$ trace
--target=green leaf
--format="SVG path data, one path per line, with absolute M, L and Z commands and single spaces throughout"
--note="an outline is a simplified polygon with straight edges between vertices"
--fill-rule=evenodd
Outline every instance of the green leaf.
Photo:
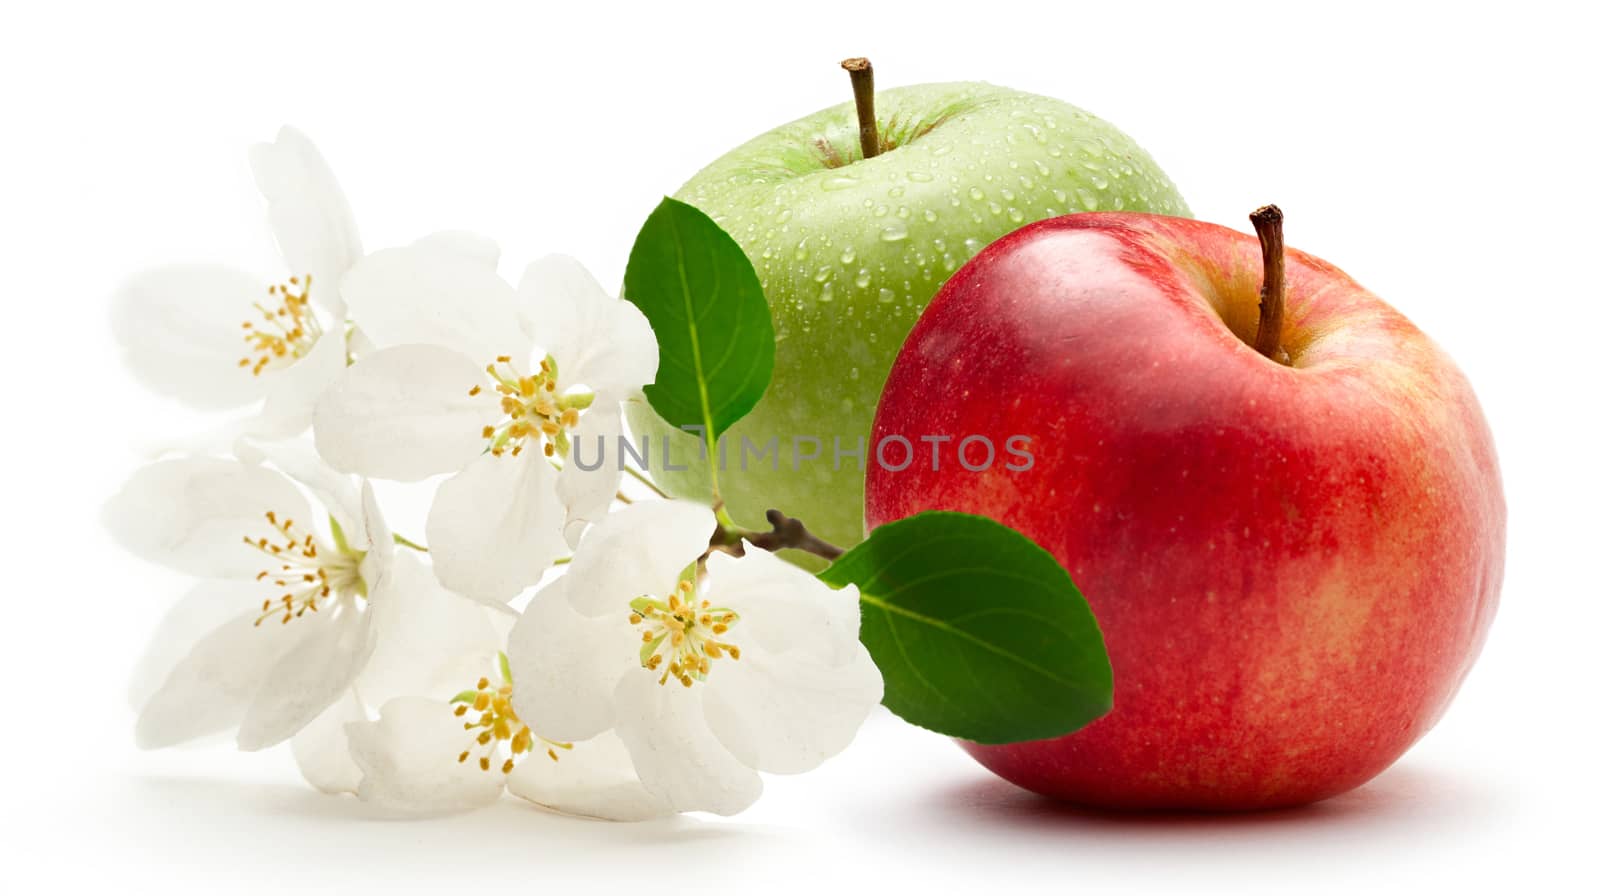
M 631 250 L 624 280 L 624 296 L 642 311 L 654 329 L 661 353 L 656 381 L 643 390 L 652 407 L 664 420 L 676 427 L 700 428 L 708 446 L 714 446 L 718 436 L 752 409 L 764 393 L 772 376 L 775 342 L 770 312 L 757 273 L 739 245 L 710 218 L 688 204 L 666 197 L 645 221 Z
M 1049 554 L 1020 533 L 984 517 L 948 512 L 928 512 L 877 528 L 818 576 L 836 588 L 852 582 L 861 590 L 861 638 L 884 676 L 886 706 L 907 721 L 945 734 L 981 743 L 1008 743 L 1070 734 L 1111 710 L 1112 675 L 1102 636 L 1089 606 L 1066 571 Z

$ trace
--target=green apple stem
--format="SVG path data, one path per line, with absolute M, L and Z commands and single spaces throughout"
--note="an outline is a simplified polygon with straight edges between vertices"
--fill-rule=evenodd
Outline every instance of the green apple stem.
M 1286 291 L 1282 211 L 1275 205 L 1267 205 L 1251 213 L 1250 218 L 1258 236 L 1263 256 L 1263 280 L 1260 293 L 1260 317 L 1254 345 L 1255 350 L 1269 359 L 1279 363 L 1288 363 L 1287 353 L 1281 347 Z
M 726 525 L 720 525 L 711 542 L 713 548 L 742 556 L 744 541 L 768 551 L 787 549 L 802 550 L 831 561 L 845 553 L 843 549 L 824 540 L 811 533 L 800 520 L 790 517 L 776 509 L 769 509 L 765 515 L 771 530 L 766 532 L 744 530 Z
M 870 60 L 864 57 L 853 57 L 840 62 L 841 66 L 849 73 L 851 79 L 857 116 L 862 155 L 865 160 L 880 155 L 880 146 L 875 111 L 875 97 L 873 70 Z

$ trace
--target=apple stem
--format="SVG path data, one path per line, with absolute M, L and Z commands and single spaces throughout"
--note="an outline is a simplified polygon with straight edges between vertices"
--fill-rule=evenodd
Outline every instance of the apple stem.
M 862 155 L 865 160 L 879 155 L 880 148 L 874 104 L 875 100 L 872 63 L 865 57 L 854 57 L 841 61 L 841 65 L 849 74 L 851 79 L 857 116 Z
M 805 551 L 830 561 L 836 559 L 844 553 L 843 549 L 824 540 L 811 533 L 800 520 L 788 516 L 777 509 L 769 509 L 765 515 L 771 530 L 767 532 L 756 532 L 720 524 L 711 541 L 712 547 L 738 556 L 743 554 L 745 542 L 768 551 L 795 549 Z
M 1276 205 L 1267 205 L 1251 213 L 1250 219 L 1256 231 L 1261 246 L 1263 261 L 1263 278 L 1260 294 L 1260 318 L 1253 348 L 1264 356 L 1278 363 L 1288 363 L 1288 357 L 1281 345 L 1286 293 L 1283 229 L 1283 214 Z

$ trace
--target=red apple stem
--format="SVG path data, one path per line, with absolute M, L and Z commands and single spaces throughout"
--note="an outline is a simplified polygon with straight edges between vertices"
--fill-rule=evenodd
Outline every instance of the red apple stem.
M 870 159 L 880 154 L 880 146 L 875 111 L 875 95 L 872 63 L 865 57 L 852 57 L 839 63 L 850 75 L 854 96 L 863 159 Z
M 771 528 L 768 532 L 757 532 L 720 526 L 714 535 L 711 544 L 713 549 L 721 550 L 742 557 L 745 542 L 768 551 L 787 549 L 802 550 L 830 561 L 836 559 L 844 553 L 843 549 L 824 540 L 809 531 L 802 522 L 775 509 L 769 509 L 766 513 L 766 519 Z
M 1267 358 L 1279 363 L 1288 363 L 1288 357 L 1281 344 L 1285 307 L 1286 286 L 1282 211 L 1275 205 L 1267 205 L 1251 213 L 1250 219 L 1256 231 L 1261 246 L 1263 261 L 1263 278 L 1260 294 L 1260 317 L 1253 348 Z

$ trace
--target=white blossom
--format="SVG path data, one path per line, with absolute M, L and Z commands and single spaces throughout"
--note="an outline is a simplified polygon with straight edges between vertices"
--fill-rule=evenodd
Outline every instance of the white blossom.
M 448 701 L 423 697 L 397 697 L 385 703 L 377 720 L 351 722 L 346 728 L 351 754 L 362 775 L 357 791 L 362 800 L 390 813 L 412 816 L 426 816 L 475 809 L 496 801 L 504 790 L 554 812 L 621 821 L 638 821 L 670 814 L 670 808 L 641 785 L 626 750 L 610 731 L 578 744 L 545 739 L 519 717 L 511 702 L 513 687 L 502 653 L 499 667 Z
M 391 695 L 440 692 L 473 673 L 497 651 L 505 627 L 492 624 L 492 611 L 442 589 L 426 566 L 410 554 L 398 555 L 369 484 L 357 484 L 323 465 L 300 443 L 268 443 L 251 450 L 280 469 L 230 459 L 192 458 L 160 461 L 138 470 L 106 507 L 104 519 L 113 536 L 134 553 L 200 579 L 160 625 L 136 676 L 137 742 L 147 749 L 167 746 L 231 730 L 242 750 L 262 749 L 292 738 L 295 756 L 310 783 L 327 791 L 353 790 L 360 776 L 345 745 L 344 724 L 366 717 L 366 700 L 381 701 Z
M 759 771 L 794 773 L 809 770 L 847 746 L 869 711 L 882 699 L 882 678 L 859 639 L 859 596 L 853 585 L 839 590 L 747 543 L 742 558 L 712 551 L 700 572 L 698 563 L 717 525 L 710 509 L 676 500 L 639 503 L 613 513 L 586 534 L 566 575 L 538 592 L 512 631 L 507 654 L 518 685 L 511 702 L 522 716 L 538 719 L 544 736 L 579 741 L 615 730 L 646 789 L 675 810 L 733 814 L 749 806 L 761 793 Z
M 274 143 L 257 145 L 251 151 L 251 162 L 287 272 L 278 282 L 226 266 L 190 264 L 155 268 L 132 277 L 115 296 L 112 312 L 114 329 L 124 360 L 137 378 L 152 389 L 200 410 L 224 410 L 259 405 L 259 412 L 229 430 L 278 437 L 296 434 L 307 428 L 316 399 L 346 366 L 349 348 L 340 279 L 363 253 L 353 218 L 335 178 L 313 144 L 301 132 L 285 126 Z
M 336 468 L 372 477 L 411 481 L 442 473 L 455 474 L 440 486 L 426 527 L 440 581 L 479 599 L 508 600 L 530 585 L 609 507 L 620 478 L 621 405 L 655 377 L 658 349 L 648 322 L 634 305 L 608 295 L 574 259 L 554 255 L 532 264 L 515 290 L 495 272 L 499 254 L 492 244 L 461 234 L 447 234 L 370 255 L 354 267 L 343 284 L 352 312 L 381 349 L 358 361 L 325 393 L 314 412 L 317 447 Z M 597 466 L 602 443 L 611 456 Z

